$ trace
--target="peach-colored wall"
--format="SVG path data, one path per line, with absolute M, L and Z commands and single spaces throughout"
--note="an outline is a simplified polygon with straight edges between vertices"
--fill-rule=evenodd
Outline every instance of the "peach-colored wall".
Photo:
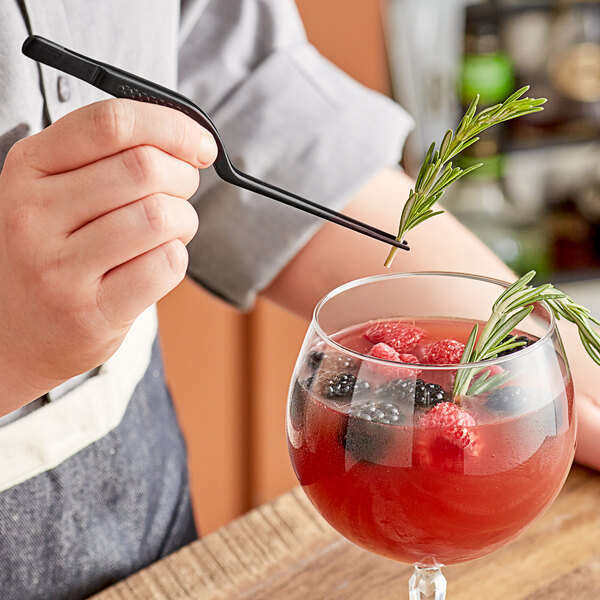
M 353 77 L 368 87 L 387 94 L 391 94 L 391 83 L 388 66 L 382 20 L 387 2 L 383 0 L 297 0 L 297 5 L 305 25 L 309 39 L 323 54 Z

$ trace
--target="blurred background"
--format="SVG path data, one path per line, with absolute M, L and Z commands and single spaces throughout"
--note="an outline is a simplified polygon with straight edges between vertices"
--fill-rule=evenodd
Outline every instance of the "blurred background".
M 444 197 L 443 204 L 520 274 L 534 268 L 540 281 L 550 280 L 591 308 L 600 301 L 600 24 L 600 1 L 500 0 L 480 3 L 452 0 L 296 0 L 310 40 L 328 58 L 365 85 L 394 98 L 414 116 L 417 125 L 407 142 L 402 166 L 414 176 L 431 141 L 439 142 L 448 128 L 454 128 L 476 92 L 483 108 L 502 100 L 523 85 L 531 85 L 528 96 L 549 98 L 544 111 L 492 129 L 462 158 L 462 165 L 480 161 L 485 165 L 457 183 Z M 297 484 L 288 460 L 284 429 L 284 412 L 289 379 L 307 324 L 261 300 L 250 314 L 242 314 L 209 295 L 187 280 L 158 304 L 167 375 L 188 444 L 194 506 L 199 529 L 205 534 Z
M 480 236 L 502 259 L 519 272 L 536 269 L 540 279 L 565 280 L 593 277 L 600 265 L 600 3 L 596 1 L 505 0 L 477 3 L 460 0 L 419 0 L 389 0 L 386 21 L 390 68 L 395 98 L 413 114 L 418 125 L 407 147 L 406 167 L 412 173 L 432 140 L 440 140 L 447 128 L 453 128 L 477 92 L 482 107 L 500 102 L 521 86 L 530 85 L 529 96 L 549 99 L 543 111 L 488 130 L 461 160 L 462 164 L 481 161 L 485 165 L 450 189 L 444 200 L 445 206 Z

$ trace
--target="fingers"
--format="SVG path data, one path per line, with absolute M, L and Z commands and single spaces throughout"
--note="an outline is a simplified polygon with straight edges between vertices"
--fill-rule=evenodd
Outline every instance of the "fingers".
M 19 143 L 24 160 L 29 167 L 44 175 L 67 172 L 136 146 L 145 145 L 155 146 L 197 168 L 209 166 L 214 160 L 218 151 L 211 135 L 197 123 L 179 111 L 156 105 L 121 99 L 111 99 L 86 106 L 67 115 L 37 134 Z
M 153 146 L 137 146 L 67 173 L 57 174 L 44 179 L 44 205 L 51 210 L 53 222 L 57 230 L 69 234 L 98 217 L 138 199 L 155 194 L 163 194 L 187 199 L 193 195 L 199 184 L 199 172 L 195 167 L 164 152 Z
M 184 276 L 188 258 L 185 246 L 197 229 L 197 215 L 187 200 L 198 186 L 198 167 L 209 164 L 217 154 L 214 142 L 198 124 L 173 109 L 128 101 L 112 100 L 89 106 L 70 114 L 38 134 L 17 142 L 9 151 L 0 174 L 0 280 L 8 293 L 0 294 L 0 347 L 10 348 L 15 374 L 4 387 L 23 399 L 33 390 L 43 392 L 59 382 L 105 361 L 112 354 L 137 316 L 176 286 Z M 27 381 L 28 389 L 24 393 L 15 382 Z
M 77 261 L 72 261 L 72 269 L 76 270 L 75 279 L 94 282 L 101 278 L 109 271 L 170 241 L 178 239 L 181 243 L 186 244 L 190 241 L 196 232 L 198 225 L 197 213 L 188 201 L 164 194 L 154 194 L 110 212 L 96 219 L 72 234 L 67 240 L 68 247 L 67 253 L 72 256 L 77 256 Z
M 187 251 L 180 240 L 172 240 L 112 270 L 103 277 L 97 292 L 97 305 L 104 317 L 109 323 L 120 324 L 123 320 L 132 321 L 145 309 L 172 290 L 184 277 L 188 261 Z

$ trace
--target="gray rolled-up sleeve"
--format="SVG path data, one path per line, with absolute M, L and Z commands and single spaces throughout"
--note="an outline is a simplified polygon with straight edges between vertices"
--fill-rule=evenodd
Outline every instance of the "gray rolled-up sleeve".
M 342 209 L 351 196 L 381 168 L 398 163 L 405 138 L 412 127 L 412 120 L 395 102 L 358 84 L 324 58 L 307 42 L 292 0 L 212 0 L 192 25 L 184 4 L 182 21 L 183 41 L 181 51 L 180 89 L 211 114 L 234 164 L 244 172 L 336 210 Z M 244 310 L 251 307 L 256 297 L 315 233 L 323 222 L 303 212 L 220 181 L 211 169 L 201 174 L 201 185 L 193 201 L 200 218 L 199 231 L 189 246 L 190 256 L 189 274 L 205 288 Z

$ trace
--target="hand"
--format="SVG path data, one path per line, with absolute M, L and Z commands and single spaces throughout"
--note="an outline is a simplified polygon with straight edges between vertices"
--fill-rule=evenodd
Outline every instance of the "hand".
M 211 135 L 177 110 L 125 100 L 108 100 L 76 110 L 39 133 L 16 143 L 8 153 L 0 178 L 0 387 L 0 415 L 15 409 L 75 375 L 103 363 L 117 349 L 136 317 L 177 285 L 185 275 L 188 257 L 185 246 L 197 231 L 197 214 L 187 200 L 199 185 L 198 169 L 211 165 L 218 151 Z

